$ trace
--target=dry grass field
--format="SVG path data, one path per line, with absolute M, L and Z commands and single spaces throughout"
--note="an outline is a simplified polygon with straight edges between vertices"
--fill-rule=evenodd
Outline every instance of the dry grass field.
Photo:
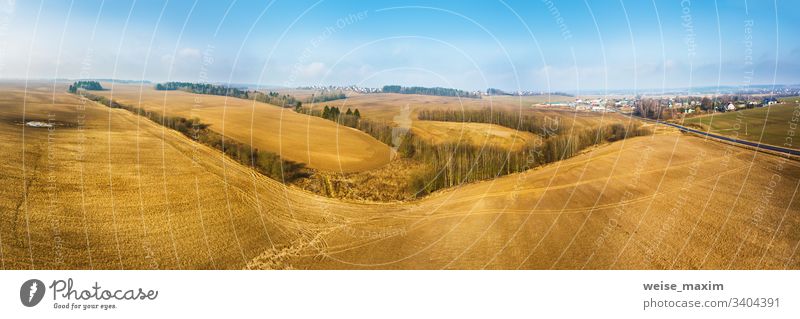
M 793 200 L 794 192 L 800 182 L 800 166 L 795 162 L 670 131 L 651 136 L 635 138 L 596 148 L 582 155 L 540 169 L 443 191 L 412 205 L 409 210 L 372 220 L 359 226 L 370 230 L 355 229 L 352 225 L 324 237 L 327 259 L 315 261 L 310 255 L 292 263 L 311 265 L 315 268 L 459 268 L 590 269 L 738 269 L 800 267 L 796 254 L 800 240 L 800 204 Z M 367 237 L 353 243 L 353 234 Z
M 791 148 L 800 149 L 800 145 L 792 140 L 786 141 L 787 134 L 793 134 L 792 124 L 796 126 L 798 121 L 795 112 L 800 112 L 800 104 L 793 99 L 789 99 L 780 104 L 766 107 L 749 109 L 733 112 L 717 113 L 688 118 L 683 121 L 684 124 L 694 124 L 712 133 L 725 135 L 740 139 Z
M 558 96 L 526 96 L 522 97 L 506 96 L 490 96 L 478 99 L 409 94 L 366 94 L 351 96 L 345 99 L 307 105 L 309 107 L 320 108 L 326 105 L 335 106 L 343 110 L 348 108 L 359 109 L 363 117 L 373 120 L 390 122 L 403 127 L 409 127 L 416 133 L 434 143 L 453 141 L 481 146 L 487 143 L 496 143 L 500 146 L 511 146 L 511 141 L 515 141 L 514 148 L 522 146 L 522 142 L 536 138 L 533 134 L 525 133 L 495 125 L 472 123 L 465 124 L 434 121 L 421 121 L 417 119 L 419 110 L 477 110 L 488 108 L 499 111 L 546 118 L 548 123 L 567 130 L 571 128 L 583 128 L 619 122 L 627 122 L 631 120 L 616 113 L 599 113 L 579 111 L 563 107 L 543 106 L 539 104 L 547 102 L 573 101 L 574 97 Z
M 311 98 L 312 95 L 319 96 L 323 92 L 319 90 L 305 89 L 300 89 L 294 88 L 290 89 L 284 88 L 278 89 L 261 89 L 258 91 L 267 92 L 273 91 L 282 94 L 287 94 L 293 96 L 297 98 L 305 103 L 306 100 Z M 350 91 L 343 92 L 348 96 L 354 96 L 361 94 Z
M 438 268 L 569 269 L 800 269 L 797 253 L 800 236 L 800 203 L 793 200 L 800 181 L 799 162 L 662 129 L 655 134 L 598 146 L 570 159 L 525 172 L 448 189 L 416 201 L 392 203 L 364 203 L 325 198 L 273 181 L 205 146 L 126 111 L 90 103 L 80 111 L 81 102 L 60 84 L 53 93 L 52 83 L 31 83 L 26 93 L 20 84 L 3 83 L 0 88 L 0 142 L 3 146 L 0 180 L 0 269 L 239 269 Z M 56 123 L 53 130 L 23 126 L 23 119 Z
M 377 120 L 392 121 L 397 121 L 408 116 L 416 120 L 418 110 L 425 109 L 431 110 L 442 109 L 470 110 L 488 108 L 499 110 L 518 112 L 522 110 L 522 114 L 553 115 L 562 115 L 576 118 L 577 123 L 583 124 L 585 120 L 590 120 L 596 118 L 597 114 L 582 112 L 575 112 L 567 108 L 535 106 L 549 100 L 546 96 L 525 97 L 503 96 L 490 96 L 479 99 L 410 94 L 379 93 L 381 94 L 366 94 L 350 96 L 346 99 L 317 103 L 316 108 L 325 105 L 335 106 L 341 109 L 358 108 L 364 117 Z M 550 101 L 554 102 L 575 100 L 571 97 L 552 96 Z
M 198 117 L 202 122 L 212 124 L 211 129 L 231 138 L 280 155 L 289 160 L 305 163 L 311 168 L 339 172 L 351 172 L 368 170 L 384 166 L 391 159 L 391 151 L 389 147 L 362 132 L 319 118 L 296 113 L 291 110 L 270 105 L 236 98 L 228 98 L 220 96 L 193 94 L 181 91 L 155 91 L 150 84 L 144 86 L 115 84 L 112 90 L 92 92 L 122 103 L 142 107 L 148 110 L 189 118 Z M 110 83 L 104 83 L 104 88 L 111 88 Z
M 519 131 L 494 124 L 476 123 L 449 122 L 431 121 L 415 121 L 411 129 L 413 133 L 422 138 L 437 144 L 450 142 L 465 143 L 482 146 L 481 145 L 502 147 L 507 149 L 516 150 L 522 148 L 540 137 L 528 132 Z

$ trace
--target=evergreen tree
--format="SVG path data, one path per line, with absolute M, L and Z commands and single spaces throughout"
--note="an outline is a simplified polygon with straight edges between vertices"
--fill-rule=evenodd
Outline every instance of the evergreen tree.
M 289 108 L 297 108 L 301 107 L 301 102 L 291 95 L 286 94 L 281 96 L 279 93 L 270 91 L 266 94 L 259 91 L 253 91 L 219 85 L 203 83 L 177 82 L 158 83 L 154 86 L 156 90 L 181 90 L 193 93 L 226 96 L 247 99 Z
M 326 119 L 330 119 L 331 118 L 330 115 L 331 111 L 329 107 L 330 106 L 325 105 L 323 110 L 322 117 L 322 118 Z
M 480 94 L 473 93 L 451 88 L 433 87 L 432 88 L 426 87 L 404 87 L 397 85 L 387 85 L 382 88 L 383 93 L 417 94 L 425 95 L 444 96 L 455 96 L 469 98 L 481 98 Z
M 103 90 L 103 88 L 98 81 L 77 81 L 68 87 L 68 92 L 73 93 L 77 93 L 78 89 L 91 90 Z

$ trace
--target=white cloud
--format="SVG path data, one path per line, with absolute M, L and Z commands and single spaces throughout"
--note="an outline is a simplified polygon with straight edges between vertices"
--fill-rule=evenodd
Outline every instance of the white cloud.
M 173 59 L 172 55 L 168 54 L 165 54 L 161 56 L 161 63 L 165 66 L 169 66 L 172 64 L 173 60 Z
M 302 65 L 298 67 L 297 71 L 298 75 L 302 78 L 316 78 L 321 76 L 326 73 L 327 69 L 326 65 L 321 62 L 313 62 L 306 65 Z
M 183 48 L 178 51 L 178 57 L 181 58 L 193 58 L 198 59 L 201 57 L 201 53 L 198 49 L 192 48 Z

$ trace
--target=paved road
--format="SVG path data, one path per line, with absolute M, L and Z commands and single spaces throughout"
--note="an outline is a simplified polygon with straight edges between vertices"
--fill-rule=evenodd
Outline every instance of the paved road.
M 690 128 L 676 124 L 644 118 L 636 116 L 630 115 L 632 117 L 650 122 L 656 123 L 673 127 L 685 132 L 689 132 L 717 139 L 739 144 L 777 152 L 785 154 L 796 155 L 800 155 L 800 150 L 791 149 L 772 145 L 743 140 L 715 134 Z

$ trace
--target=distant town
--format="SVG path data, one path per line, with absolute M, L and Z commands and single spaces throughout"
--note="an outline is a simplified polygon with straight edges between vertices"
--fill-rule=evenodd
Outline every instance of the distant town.
M 508 91 L 492 88 L 482 91 L 467 91 L 445 88 L 435 88 L 388 86 L 381 88 L 362 87 L 354 85 L 346 86 L 330 86 L 312 86 L 298 87 L 299 90 L 310 90 L 323 93 L 338 92 L 342 93 L 349 92 L 359 94 L 398 93 L 407 93 L 477 98 L 495 96 L 534 96 L 553 97 L 552 101 L 536 103 L 535 106 L 566 107 L 579 111 L 601 112 L 612 111 L 654 119 L 667 120 L 682 116 L 733 111 L 767 106 L 779 103 L 779 98 L 786 97 L 800 96 L 800 85 L 763 85 L 743 87 L 722 86 L 718 87 L 701 87 L 693 89 L 666 90 L 670 93 L 649 93 L 633 94 L 623 91 L 614 91 L 608 94 L 590 94 L 578 95 L 562 92 L 528 91 Z M 563 99 L 570 96 L 574 99 Z M 400 92 L 400 88 L 408 90 Z

